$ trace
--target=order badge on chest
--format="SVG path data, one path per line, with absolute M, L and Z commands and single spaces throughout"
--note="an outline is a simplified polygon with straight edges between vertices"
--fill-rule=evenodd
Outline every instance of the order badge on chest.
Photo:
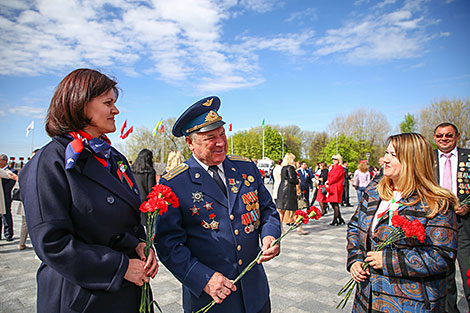
M 246 207 L 247 213 L 242 214 L 241 219 L 242 224 L 245 225 L 244 230 L 246 234 L 249 234 L 259 227 L 260 222 L 259 221 L 260 212 L 259 209 L 259 200 L 256 189 L 255 191 L 251 191 L 241 195 L 242 200 Z

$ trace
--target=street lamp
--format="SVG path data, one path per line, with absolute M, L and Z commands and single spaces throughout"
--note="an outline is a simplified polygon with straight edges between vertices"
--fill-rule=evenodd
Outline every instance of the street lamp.
M 338 154 L 338 136 L 339 132 L 336 132 L 336 154 Z
M 281 137 L 281 144 L 282 150 L 281 159 L 283 159 L 284 155 L 284 138 L 283 134 L 280 133 L 282 132 L 278 132 Z

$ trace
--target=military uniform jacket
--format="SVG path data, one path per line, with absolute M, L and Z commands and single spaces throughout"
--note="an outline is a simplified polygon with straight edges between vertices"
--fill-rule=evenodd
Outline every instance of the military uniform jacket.
M 367 280 L 361 284 L 361 290 L 357 290 L 352 312 L 445 312 L 446 273 L 451 263 L 455 262 L 457 245 L 456 215 L 452 210 L 445 214 L 439 214 L 430 220 L 425 217 L 426 212 L 422 202 L 412 206 L 407 205 L 413 198 L 399 200 L 398 214 L 410 220 L 417 219 L 425 226 L 425 242 L 421 243 L 415 238 L 398 241 L 394 247 L 387 246 L 383 251 L 383 270 L 375 270 L 370 268 L 371 274 Z M 366 253 L 373 250 L 388 237 L 393 228 L 388 223 L 388 212 L 377 225 L 373 235 L 369 235 L 371 224 L 380 203 L 379 195 L 376 189 L 377 183 L 373 180 L 366 190 L 357 209 L 348 226 L 347 245 L 348 255 L 347 268 L 357 261 L 363 261 L 366 257 Z M 372 303 L 371 311 L 368 311 L 369 303 Z
M 183 285 L 183 304 L 185 312 L 197 311 L 213 300 L 203 289 L 214 273 L 219 272 L 230 279 L 235 279 L 256 256 L 260 249 L 260 239 L 268 235 L 276 238 L 280 236 L 280 227 L 279 216 L 272 201 L 271 196 L 265 187 L 256 166 L 248 159 L 235 156 L 227 156 L 223 163 L 227 189 L 227 199 L 214 180 L 193 157 L 163 177 L 159 182 L 170 187 L 179 198 L 180 207 L 170 209 L 157 220 L 156 246 L 158 255 L 161 261 Z M 237 291 L 232 293 L 220 304 L 214 306 L 210 312 L 258 312 L 268 300 L 269 290 L 267 279 L 262 264 L 256 264 L 237 285 Z
M 135 248 L 139 242 L 139 238 L 145 238 L 138 211 L 140 200 L 131 171 L 125 171 L 135 186 L 131 190 L 127 184 L 118 180 L 116 162 L 121 160 L 128 166 L 127 160 L 116 150 L 112 148 L 110 159 L 111 168 L 109 172 L 87 149 L 83 150 L 74 168 L 70 170 L 65 170 L 64 162 L 65 148 L 70 139 L 63 137 L 54 137 L 52 141 L 38 152 L 26 165 L 20 173 L 20 183 L 29 233 L 35 252 L 42 261 L 37 274 L 37 313 L 97 312 L 138 312 L 140 300 L 140 288 L 123 278 L 128 267 L 129 257 L 136 258 Z
M 470 149 L 457 148 L 458 154 L 457 179 L 457 196 L 459 201 L 463 201 L 466 197 L 470 196 Z M 463 229 L 468 234 L 470 234 L 470 213 L 463 215 L 457 215 L 458 225 L 459 223 L 459 229 Z M 438 150 L 435 150 L 436 164 L 436 175 L 438 183 L 440 179 L 439 173 Z

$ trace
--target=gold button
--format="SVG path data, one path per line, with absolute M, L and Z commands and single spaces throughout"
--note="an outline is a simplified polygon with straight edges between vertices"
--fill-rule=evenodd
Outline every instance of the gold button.
M 238 264 L 241 266 L 243 263 L 242 259 L 239 259 Z
M 239 230 L 237 229 L 235 229 L 234 232 L 235 235 L 238 235 L 239 234 Z
M 237 247 L 237 251 L 241 251 L 241 247 L 242 249 L 241 245 L 238 245 Z
M 234 215 L 232 213 L 230 216 L 230 220 L 234 220 Z

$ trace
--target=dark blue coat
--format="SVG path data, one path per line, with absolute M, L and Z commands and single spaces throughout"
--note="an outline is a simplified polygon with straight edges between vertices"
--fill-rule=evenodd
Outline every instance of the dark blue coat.
M 160 183 L 171 187 L 179 198 L 180 204 L 178 208 L 169 208 L 168 212 L 162 215 L 157 222 L 156 244 L 158 256 L 163 263 L 183 285 L 183 304 L 185 312 L 197 311 L 213 300 L 203 289 L 214 272 L 219 272 L 230 279 L 234 279 L 256 256 L 260 250 L 260 238 L 270 235 L 276 238 L 280 236 L 280 226 L 279 217 L 271 197 L 264 185 L 259 172 L 255 165 L 248 159 L 228 155 L 223 164 L 228 194 L 228 200 L 213 179 L 193 157 L 163 177 Z M 237 285 L 237 291 L 232 293 L 220 304 L 215 305 L 210 312 L 258 312 L 268 300 L 269 294 L 268 282 L 262 264 L 254 266 Z M 253 215 L 258 215 L 257 221 L 252 220 Z M 209 223 L 215 223 L 217 227 L 211 228 Z M 259 204 L 259 212 L 255 209 Z M 248 222 L 255 223 L 243 225 Z
M 30 237 L 35 251 L 42 261 L 37 274 L 37 313 L 97 312 L 138 312 L 141 288 L 123 279 L 128 266 L 129 258 L 137 258 L 135 250 L 140 238 L 145 238 L 138 211 L 140 200 L 135 184 L 132 191 L 127 184 L 118 180 L 116 173 L 116 161 L 122 161 L 128 165 L 127 160 L 117 150 L 112 149 L 110 158 L 111 170 L 105 169 L 91 153 L 84 149 L 74 168 L 66 171 L 64 167 L 65 148 L 70 140 L 64 137 L 54 137 L 52 141 L 38 152 L 26 165 L 20 173 L 20 184 Z M 131 171 L 127 170 L 127 174 L 133 179 Z

